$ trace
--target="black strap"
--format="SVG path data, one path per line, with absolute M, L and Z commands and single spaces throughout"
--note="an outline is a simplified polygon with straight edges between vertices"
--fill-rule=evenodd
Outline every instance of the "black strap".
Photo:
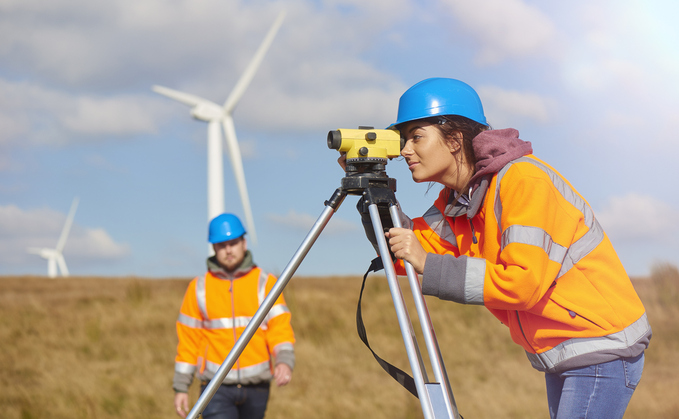
M 376 360 L 383 369 L 403 387 L 416 397 L 418 397 L 414 379 L 406 373 L 400 369 L 387 362 L 380 357 L 373 351 L 368 342 L 366 331 L 362 318 L 361 307 L 362 296 L 367 278 L 370 272 L 376 272 L 384 268 L 380 256 L 371 261 L 371 264 L 364 276 L 359 297 L 356 315 L 357 331 L 360 338 L 367 347 L 372 353 Z

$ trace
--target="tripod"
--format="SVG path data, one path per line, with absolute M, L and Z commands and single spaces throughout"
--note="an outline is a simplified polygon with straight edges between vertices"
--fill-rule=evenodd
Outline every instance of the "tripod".
M 381 162 L 370 161 L 366 163 L 348 164 L 346 169 L 347 175 L 342 180 L 342 184 L 325 203 L 325 208 L 241 335 L 187 416 L 188 419 L 196 419 L 205 408 L 240 355 L 249 342 L 300 264 L 327 224 L 344 200 L 347 194 L 362 195 L 368 210 L 377 241 L 380 257 L 384 267 L 417 392 L 425 419 L 460 419 L 428 312 L 414 268 L 408 262 L 404 263 L 434 375 L 435 381 L 429 382 L 419 348 L 396 274 L 384 233 L 381 216 L 389 214 L 394 227 L 402 227 L 395 196 L 396 180 L 388 177 Z

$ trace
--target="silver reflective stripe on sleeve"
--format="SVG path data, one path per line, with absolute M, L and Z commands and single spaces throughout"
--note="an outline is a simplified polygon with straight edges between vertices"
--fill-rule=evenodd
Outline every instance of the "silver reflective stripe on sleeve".
M 465 286 L 465 304 L 484 305 L 484 300 L 483 296 L 486 268 L 486 260 L 482 258 L 468 257 L 466 259 Z
M 276 305 L 274 305 L 269 312 L 267 316 L 267 321 L 280 315 L 289 312 L 289 310 L 286 305 L 280 304 Z
M 232 368 L 228 373 L 224 380 L 225 381 L 241 381 L 239 380 L 258 376 L 267 371 L 270 371 L 270 363 L 268 360 L 262 363 L 240 369 Z M 213 377 L 221 365 L 210 361 L 206 361 L 206 370 L 210 372 Z
M 180 313 L 178 317 L 177 322 L 191 328 L 201 328 L 203 323 L 202 320 L 187 316 L 187 315 Z
M 548 255 L 550 260 L 562 264 L 567 252 L 566 248 L 554 242 L 549 234 L 542 229 L 537 227 L 514 225 L 507 228 L 502 235 L 501 244 L 501 251 L 509 244 L 517 243 L 536 246 L 543 249 Z
M 196 295 L 197 303 L 204 320 L 208 318 L 207 312 L 206 301 L 206 280 L 205 276 L 199 276 L 196 285 Z
M 565 341 L 553 348 L 549 350 L 539 354 L 526 353 L 533 367 L 541 371 L 553 372 L 556 371 L 559 364 L 572 358 L 598 352 L 606 352 L 615 353 L 616 350 L 623 351 L 631 346 L 647 335 L 650 328 L 646 313 L 642 317 L 621 331 L 603 337 L 583 338 L 575 338 Z
M 287 342 L 276 345 L 274 348 L 274 354 L 277 355 L 279 351 L 284 350 L 288 350 L 293 351 L 294 349 L 294 347 L 292 343 Z
M 183 374 L 192 374 L 196 371 L 196 367 L 195 365 L 183 362 L 175 362 L 175 372 Z
M 427 224 L 439 237 L 452 245 L 452 246 L 457 247 L 456 237 L 445 217 L 433 204 L 422 217 Z
M 501 221 L 502 213 L 502 204 L 499 198 L 501 181 L 505 174 L 514 163 L 524 162 L 532 164 L 543 170 L 548 175 L 554 186 L 564 199 L 580 211 L 583 215 L 585 224 L 589 230 L 581 238 L 574 242 L 568 248 L 562 247 L 551 252 L 557 244 L 553 242 L 546 251 L 552 261 L 558 262 L 562 265 L 557 277 L 561 277 L 579 261 L 586 256 L 600 244 L 604 237 L 603 229 L 595 218 L 593 212 L 587 203 L 557 174 L 550 168 L 538 161 L 528 157 L 521 157 L 508 164 L 498 172 L 496 184 L 494 210 L 499 229 L 502 231 Z M 503 247 L 510 242 L 511 237 L 518 236 L 530 241 L 525 244 L 533 244 L 544 249 L 546 237 L 539 238 L 540 233 L 534 231 L 529 234 L 522 232 L 509 232 L 505 241 L 505 231 L 503 231 Z M 551 237 L 547 240 L 552 242 Z M 520 227 L 529 228 L 524 226 Z
M 577 241 L 570 246 L 563 264 L 558 276 L 559 277 L 564 274 L 600 244 L 604 237 L 603 229 L 596 219 L 593 220 L 593 225 L 589 226 L 590 230 Z

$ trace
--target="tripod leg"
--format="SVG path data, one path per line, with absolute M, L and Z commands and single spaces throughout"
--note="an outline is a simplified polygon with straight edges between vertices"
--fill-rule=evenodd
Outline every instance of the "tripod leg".
M 428 389 L 434 391 L 443 398 L 443 402 L 447 413 L 446 417 L 458 419 L 459 415 L 440 352 L 436 337 L 429 313 L 417 278 L 417 274 L 411 264 L 404 261 L 404 265 L 420 322 L 425 342 L 431 363 L 434 376 L 441 389 L 436 389 L 434 385 L 427 385 Z M 394 227 L 402 228 L 402 226 L 397 205 L 390 205 L 389 210 Z M 434 408 L 436 409 L 437 405 L 433 400 L 435 396 L 431 395 Z
M 215 374 L 214 378 L 208 384 L 196 403 L 188 414 L 186 419 L 196 419 L 205 408 L 255 333 L 271 309 L 298 267 L 346 196 L 346 192 L 338 188 L 329 201 L 325 202 L 326 207 L 307 235 L 298 249 L 252 318 Z
M 425 419 L 435 419 L 434 412 L 429 394 L 425 385 L 425 374 L 416 339 L 412 327 L 412 323 L 409 317 L 401 290 L 399 286 L 393 263 L 391 259 L 389 250 L 384 233 L 377 204 L 372 203 L 368 207 L 380 254 L 389 285 L 400 328 L 408 357 L 419 398 Z

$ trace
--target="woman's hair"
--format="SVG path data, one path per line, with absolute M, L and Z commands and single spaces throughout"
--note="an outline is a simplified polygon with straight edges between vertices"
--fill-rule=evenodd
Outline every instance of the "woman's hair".
M 472 141 L 477 135 L 486 130 L 490 129 L 490 126 L 481 124 L 468 118 L 456 115 L 445 115 L 428 118 L 426 120 L 434 125 L 439 131 L 445 141 L 453 141 L 460 142 L 457 136 L 453 135 L 457 132 L 461 133 L 462 139 L 459 145 L 463 154 L 457 154 L 458 163 L 467 165 L 472 174 L 475 170 L 476 158 L 473 147 Z
M 462 143 L 460 149 L 463 150 L 466 162 L 472 172 L 473 172 L 476 161 L 472 141 L 477 135 L 490 128 L 489 126 L 481 124 L 465 117 L 454 115 L 439 116 L 434 118 L 434 125 L 440 132 L 444 139 L 448 141 L 458 141 L 454 135 L 458 131 L 462 136 Z

